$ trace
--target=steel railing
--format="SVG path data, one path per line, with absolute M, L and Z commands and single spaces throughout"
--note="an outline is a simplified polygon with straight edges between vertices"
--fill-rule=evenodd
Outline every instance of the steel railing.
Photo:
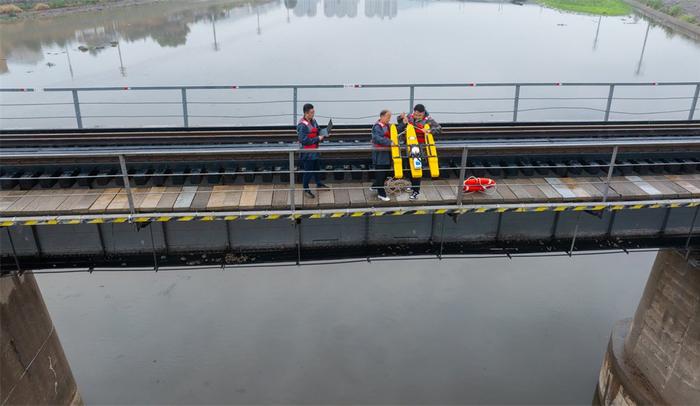
M 362 145 L 325 146 L 317 150 L 307 150 L 288 144 L 283 145 L 269 146 L 258 145 L 233 147 L 185 148 L 126 150 L 115 148 L 99 152 L 94 150 L 84 152 L 72 151 L 57 152 L 40 150 L 21 152 L 12 152 L 0 151 L 0 160 L 31 160 L 45 158 L 112 158 L 119 162 L 119 173 L 111 175 L 75 175 L 63 176 L 57 179 L 91 179 L 120 177 L 128 200 L 128 208 L 132 215 L 137 212 L 132 187 L 132 179 L 142 177 L 187 177 L 194 176 L 202 178 L 220 175 L 269 175 L 282 174 L 289 177 L 289 189 L 276 189 L 289 191 L 289 208 L 292 212 L 296 211 L 295 191 L 297 191 L 296 177 L 301 171 L 295 168 L 295 163 L 301 154 L 310 153 L 370 153 L 374 148 L 370 144 Z M 489 170 L 485 167 L 468 166 L 468 158 L 471 151 L 540 149 L 544 150 L 563 149 L 575 149 L 581 151 L 585 149 L 609 149 L 611 154 L 607 165 L 601 165 L 607 168 L 607 175 L 605 181 L 589 183 L 603 184 L 604 188 L 600 202 L 605 204 L 609 197 L 610 187 L 615 169 L 621 167 L 617 160 L 620 148 L 649 147 L 691 147 L 700 148 L 700 137 L 674 137 L 663 139 L 616 139 L 591 141 L 581 140 L 532 140 L 501 142 L 485 142 L 473 143 L 463 142 L 435 143 L 439 151 L 461 151 L 461 160 L 458 167 L 440 167 L 442 171 L 459 171 L 459 180 L 464 180 L 468 170 Z M 244 154 L 272 155 L 288 160 L 289 170 L 267 171 L 227 172 L 186 174 L 135 174 L 128 171 L 127 158 L 176 156 L 181 158 L 199 156 L 235 157 Z M 453 188 L 454 196 L 453 204 L 461 206 L 463 202 L 463 190 L 459 181 Z M 527 166 L 532 169 L 543 169 L 548 168 L 561 169 L 561 166 L 538 166 Z M 689 165 L 681 162 L 668 162 L 663 166 Z M 370 168 L 349 171 L 362 172 L 376 172 Z M 359 187 L 350 185 L 336 189 L 351 189 Z M 625 163 L 625 167 L 646 165 Z M 0 178 L 0 180 L 19 180 L 15 178 Z M 600 164 L 591 165 L 601 169 Z
M 512 106 L 508 109 L 492 110 L 433 111 L 432 114 L 457 115 L 468 116 L 478 114 L 505 114 L 514 122 L 522 121 L 521 114 L 525 112 L 561 110 L 582 111 L 592 111 L 601 113 L 600 122 L 608 122 L 612 114 L 640 116 L 652 116 L 660 114 L 676 114 L 687 113 L 687 120 L 694 120 L 698 107 L 698 100 L 700 96 L 700 82 L 601 82 L 597 83 L 523 82 L 519 83 L 417 83 L 395 84 L 257 85 L 195 86 L 149 86 L 36 88 L 0 88 L 0 92 L 36 94 L 41 92 L 70 94 L 73 102 L 54 102 L 0 103 L 0 107 L 26 107 L 73 106 L 73 116 L 64 115 L 60 116 L 33 115 L 19 117 L 0 114 L 0 120 L 74 119 L 77 127 L 84 128 L 84 119 L 125 118 L 180 118 L 183 127 L 191 127 L 190 118 L 211 118 L 260 119 L 279 117 L 291 117 L 291 124 L 295 125 L 300 116 L 299 107 L 302 100 L 314 101 L 318 96 L 301 98 L 300 91 L 343 89 L 403 89 L 409 93 L 406 98 L 344 99 L 322 100 L 327 103 L 357 103 L 406 101 L 408 110 L 412 109 L 417 99 L 416 89 L 439 89 L 510 88 L 513 96 L 503 97 L 474 97 L 456 98 L 436 97 L 420 98 L 420 101 L 496 101 L 507 102 Z M 279 90 L 291 92 L 289 99 L 233 101 L 216 101 L 209 99 L 202 101 L 188 100 L 188 93 L 194 91 L 212 91 L 216 90 Z M 176 114 L 135 114 L 129 115 L 109 114 L 85 115 L 80 108 L 87 105 L 181 105 L 181 111 Z M 289 112 L 272 114 L 259 108 L 255 114 L 241 115 L 192 114 L 190 107 L 194 105 L 246 105 L 253 106 L 291 103 Z M 522 94 L 526 89 L 559 87 L 572 88 L 594 88 L 607 90 L 607 97 L 527 97 Z M 676 108 L 672 110 L 637 111 L 620 111 L 614 109 L 614 102 L 625 100 L 652 101 L 685 100 L 689 102 L 688 108 Z M 180 94 L 176 101 L 144 101 L 124 102 L 104 101 L 117 92 L 130 92 L 149 91 L 174 91 Z M 688 87 L 688 94 L 683 96 L 659 97 L 626 97 L 616 96 L 617 89 L 635 87 L 649 88 L 658 87 Z M 601 107 L 551 105 L 523 108 L 520 102 L 529 100 L 566 101 L 601 101 Z M 102 101 L 90 102 L 81 101 L 80 94 L 99 93 L 103 96 Z M 334 118 L 350 120 L 368 120 L 376 116 L 376 112 L 366 111 L 363 116 Z

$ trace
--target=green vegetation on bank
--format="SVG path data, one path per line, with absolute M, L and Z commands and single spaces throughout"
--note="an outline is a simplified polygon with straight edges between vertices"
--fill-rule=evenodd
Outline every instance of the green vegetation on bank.
M 538 3 L 547 7 L 566 11 L 589 14 L 615 16 L 627 15 L 631 13 L 631 7 L 621 0 L 537 0 Z
M 27 11 L 39 11 L 59 8 L 94 5 L 105 2 L 105 0 L 46 0 L 42 1 L 18 1 L 12 2 L 4 1 L 0 1 L 0 13 L 4 14 L 19 13 Z
M 638 0 L 642 3 L 654 9 L 662 12 L 686 22 L 700 25 L 700 22 L 696 16 L 690 14 L 686 14 L 682 7 L 675 5 L 670 7 L 665 4 L 663 0 Z

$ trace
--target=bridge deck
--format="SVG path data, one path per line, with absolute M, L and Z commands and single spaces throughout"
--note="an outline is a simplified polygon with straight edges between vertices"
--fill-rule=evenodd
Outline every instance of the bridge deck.
M 271 184 L 250 184 L 148 187 L 132 189 L 136 211 L 142 213 L 175 212 L 244 211 L 284 210 L 290 208 L 290 188 L 288 184 L 275 183 Z M 129 204 L 126 189 L 117 187 L 101 189 L 75 187 L 67 189 L 60 188 L 0 191 L 0 216 L 7 217 L 129 213 Z M 462 201 L 466 204 L 497 204 L 579 202 L 596 202 L 601 200 L 605 191 L 605 178 L 588 177 L 559 178 L 555 177 L 499 178 L 496 192 L 465 194 Z M 331 189 L 318 191 L 316 198 L 311 199 L 303 195 L 301 185 L 296 185 L 295 198 L 296 209 L 335 209 L 408 206 L 447 205 L 456 203 L 458 180 L 426 180 L 422 183 L 422 192 L 417 201 L 409 201 L 407 193 L 396 196 L 389 202 L 382 202 L 368 189 L 370 184 L 366 182 L 328 183 Z M 609 201 L 634 200 L 688 199 L 700 197 L 700 174 L 677 175 L 617 176 L 612 178 L 608 194 Z

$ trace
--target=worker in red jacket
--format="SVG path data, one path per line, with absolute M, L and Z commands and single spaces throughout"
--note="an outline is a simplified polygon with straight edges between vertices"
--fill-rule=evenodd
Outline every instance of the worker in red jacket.
M 412 124 L 415 128 L 418 141 L 421 145 L 426 143 L 424 126 L 429 125 L 430 127 L 429 131 L 435 139 L 441 134 L 442 128 L 427 112 L 425 106 L 422 104 L 416 104 L 413 113 L 409 115 L 405 113 L 400 114 L 397 119 L 397 128 L 399 132 L 404 132 L 408 124 Z M 412 192 L 409 198 L 412 200 L 416 200 L 420 192 L 421 178 L 411 178 L 412 188 Z
M 319 176 L 320 168 L 319 153 L 317 151 L 321 142 L 325 139 L 326 135 L 322 135 L 318 124 L 314 118 L 315 110 L 313 105 L 308 103 L 303 106 L 303 116 L 297 126 L 297 131 L 298 139 L 303 149 L 309 151 L 300 153 L 300 166 L 304 172 L 302 177 L 304 192 L 309 198 L 315 198 L 314 194 L 309 187 L 309 182 L 313 179 L 316 181 L 317 189 L 328 188 L 325 184 L 322 183 Z

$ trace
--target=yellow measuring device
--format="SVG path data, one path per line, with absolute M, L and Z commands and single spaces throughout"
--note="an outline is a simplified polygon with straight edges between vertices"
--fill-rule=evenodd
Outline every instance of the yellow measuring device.
M 432 133 L 429 132 L 430 126 L 426 124 L 424 128 L 425 132 L 426 149 L 428 160 L 428 165 L 430 170 L 430 174 L 432 178 L 438 178 L 440 175 L 439 164 L 434 139 Z
M 420 159 L 420 146 L 417 139 L 415 128 L 412 124 L 408 124 L 406 131 L 407 151 L 410 166 L 411 174 L 412 178 L 421 178 L 423 172 L 422 167 L 422 163 Z M 418 156 L 414 156 L 414 147 L 418 152 Z
M 394 170 L 394 178 L 399 179 L 403 178 L 403 167 L 398 139 L 398 132 L 397 128 L 394 123 L 390 128 L 390 138 L 392 142 L 391 151 L 392 158 Z

